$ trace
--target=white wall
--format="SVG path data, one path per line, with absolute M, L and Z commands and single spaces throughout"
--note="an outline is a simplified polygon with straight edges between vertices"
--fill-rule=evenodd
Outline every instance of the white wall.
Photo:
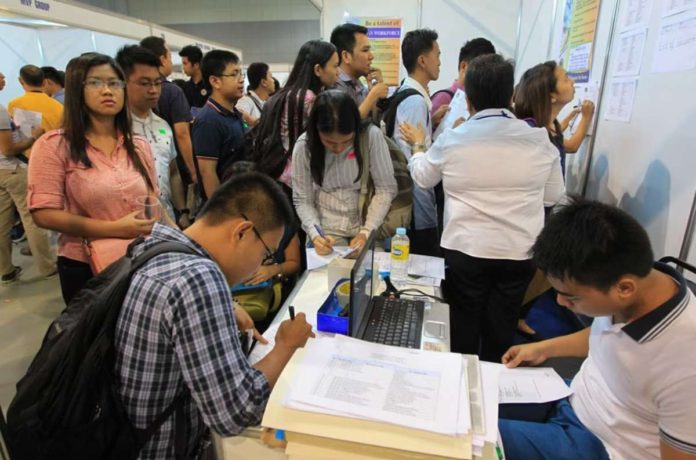
M 334 27 L 344 22 L 344 14 L 356 17 L 394 17 L 402 19 L 402 37 L 410 30 L 421 28 L 431 28 L 437 31 L 439 35 L 438 43 L 441 50 L 441 72 L 439 80 L 430 84 L 431 91 L 449 87 L 457 75 L 459 49 L 469 39 L 481 36 L 490 39 L 501 53 L 510 58 L 514 58 L 517 30 L 518 8 L 519 3 L 514 0 L 430 0 L 424 1 L 406 0 L 359 1 L 355 0 L 324 0 L 324 7 L 321 20 L 323 38 L 328 40 Z M 407 75 L 402 65 L 401 70 L 401 79 Z
M 431 28 L 437 31 L 439 35 L 438 43 L 441 50 L 441 71 L 439 81 L 431 83 L 431 91 L 449 87 L 458 76 L 458 61 L 459 51 L 466 41 L 478 37 L 488 38 L 493 44 L 498 52 L 508 58 L 514 58 L 517 32 L 518 10 L 518 2 L 514 0 L 429 0 L 422 3 L 421 27 Z

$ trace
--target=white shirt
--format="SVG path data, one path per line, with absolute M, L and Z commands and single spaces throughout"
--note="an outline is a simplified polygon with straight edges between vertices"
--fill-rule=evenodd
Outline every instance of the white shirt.
M 523 260 L 530 258 L 528 252 L 542 228 L 544 220 L 544 206 L 557 203 L 564 191 L 558 151 L 549 141 L 545 128 L 533 128 L 507 110 L 489 109 L 480 112 L 456 128 L 446 130 L 425 154 L 416 154 L 409 160 L 409 170 L 415 183 L 422 187 L 432 187 L 442 179 L 445 194 L 444 225 L 441 246 L 478 258 Z
M 261 118 L 261 111 L 264 105 L 265 101 L 261 100 L 257 94 L 252 90 L 251 90 L 236 102 L 236 109 L 243 112 L 256 119 Z
M 166 121 L 150 111 L 149 115 L 145 118 L 141 119 L 131 112 L 133 133 L 144 137 L 150 145 L 154 158 L 155 165 L 160 193 L 160 199 L 166 211 L 172 219 L 175 219 L 174 211 L 171 199 L 170 166 L 171 162 L 176 159 L 177 154 L 173 138 L 173 134 L 170 126 Z
M 696 299 L 686 286 L 683 277 L 670 267 L 657 263 L 655 268 L 672 276 L 679 285 L 679 293 L 663 305 L 629 324 L 621 323 L 612 324 L 612 317 L 595 318 L 591 328 L 588 357 L 572 383 L 573 394 L 571 403 L 580 421 L 602 441 L 612 460 L 660 460 L 659 444 L 661 439 L 676 450 L 695 455 L 696 448 Z
M 406 122 L 415 127 L 419 125 L 424 127 L 426 134 L 425 144 L 427 149 L 431 144 L 432 124 L 430 114 L 432 103 L 428 91 L 417 81 L 411 77 L 407 77 L 400 89 L 413 88 L 420 93 L 406 98 L 398 105 L 395 121 L 395 126 L 393 138 L 399 146 L 407 159 L 411 158 L 412 152 L 411 145 L 402 138 L 399 129 L 401 123 Z M 414 186 L 413 194 L 414 226 L 416 230 L 430 229 L 438 227 L 436 196 L 433 188 L 435 184 L 428 187 Z

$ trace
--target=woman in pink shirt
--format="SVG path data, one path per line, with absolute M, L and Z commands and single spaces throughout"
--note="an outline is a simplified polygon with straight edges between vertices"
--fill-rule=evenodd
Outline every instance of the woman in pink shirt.
M 74 59 L 68 65 L 66 76 L 65 108 L 63 129 L 49 132 L 35 143 L 28 171 L 28 205 L 38 226 L 59 232 L 58 267 L 63 297 L 67 304 L 93 275 L 83 240 L 121 247 L 129 240 L 150 232 L 155 221 L 136 218 L 143 208 L 137 202 L 139 197 L 158 194 L 153 157 L 148 144 L 144 139 L 133 137 L 127 107 L 124 73 L 111 57 L 95 53 L 89 53 Z

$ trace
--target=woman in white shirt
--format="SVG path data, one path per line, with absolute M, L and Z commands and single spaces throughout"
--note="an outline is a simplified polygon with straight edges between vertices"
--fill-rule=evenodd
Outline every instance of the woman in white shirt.
M 349 95 L 339 90 L 321 92 L 316 99 L 304 134 L 299 137 L 294 147 L 292 160 L 293 200 L 303 228 L 313 243 L 318 254 L 329 254 L 334 245 L 347 245 L 357 249 L 365 244 L 370 231 L 377 230 L 383 221 L 397 192 L 397 186 L 387 144 L 381 131 L 376 126 L 362 123 L 356 103 Z M 364 214 L 359 208 L 364 159 L 369 154 L 369 173 L 375 185 L 375 193 Z

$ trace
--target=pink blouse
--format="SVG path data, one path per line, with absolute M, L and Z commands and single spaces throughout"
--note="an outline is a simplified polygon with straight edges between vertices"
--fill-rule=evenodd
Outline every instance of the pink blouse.
M 49 209 L 63 210 L 73 214 L 101 220 L 115 221 L 138 209 L 135 198 L 148 194 L 148 186 L 146 182 L 130 161 L 123 143 L 123 136 L 119 136 L 117 145 L 111 157 L 87 142 L 86 153 L 92 164 L 90 168 L 71 159 L 68 143 L 64 138 L 62 130 L 56 130 L 47 133 L 34 143 L 28 169 L 28 186 L 27 203 L 30 210 Z M 82 244 L 82 236 L 62 234 L 59 237 L 58 255 L 82 262 L 89 262 Z M 154 193 L 158 193 L 153 154 L 146 140 L 134 135 L 135 147 L 149 174 L 151 182 L 155 188 Z

